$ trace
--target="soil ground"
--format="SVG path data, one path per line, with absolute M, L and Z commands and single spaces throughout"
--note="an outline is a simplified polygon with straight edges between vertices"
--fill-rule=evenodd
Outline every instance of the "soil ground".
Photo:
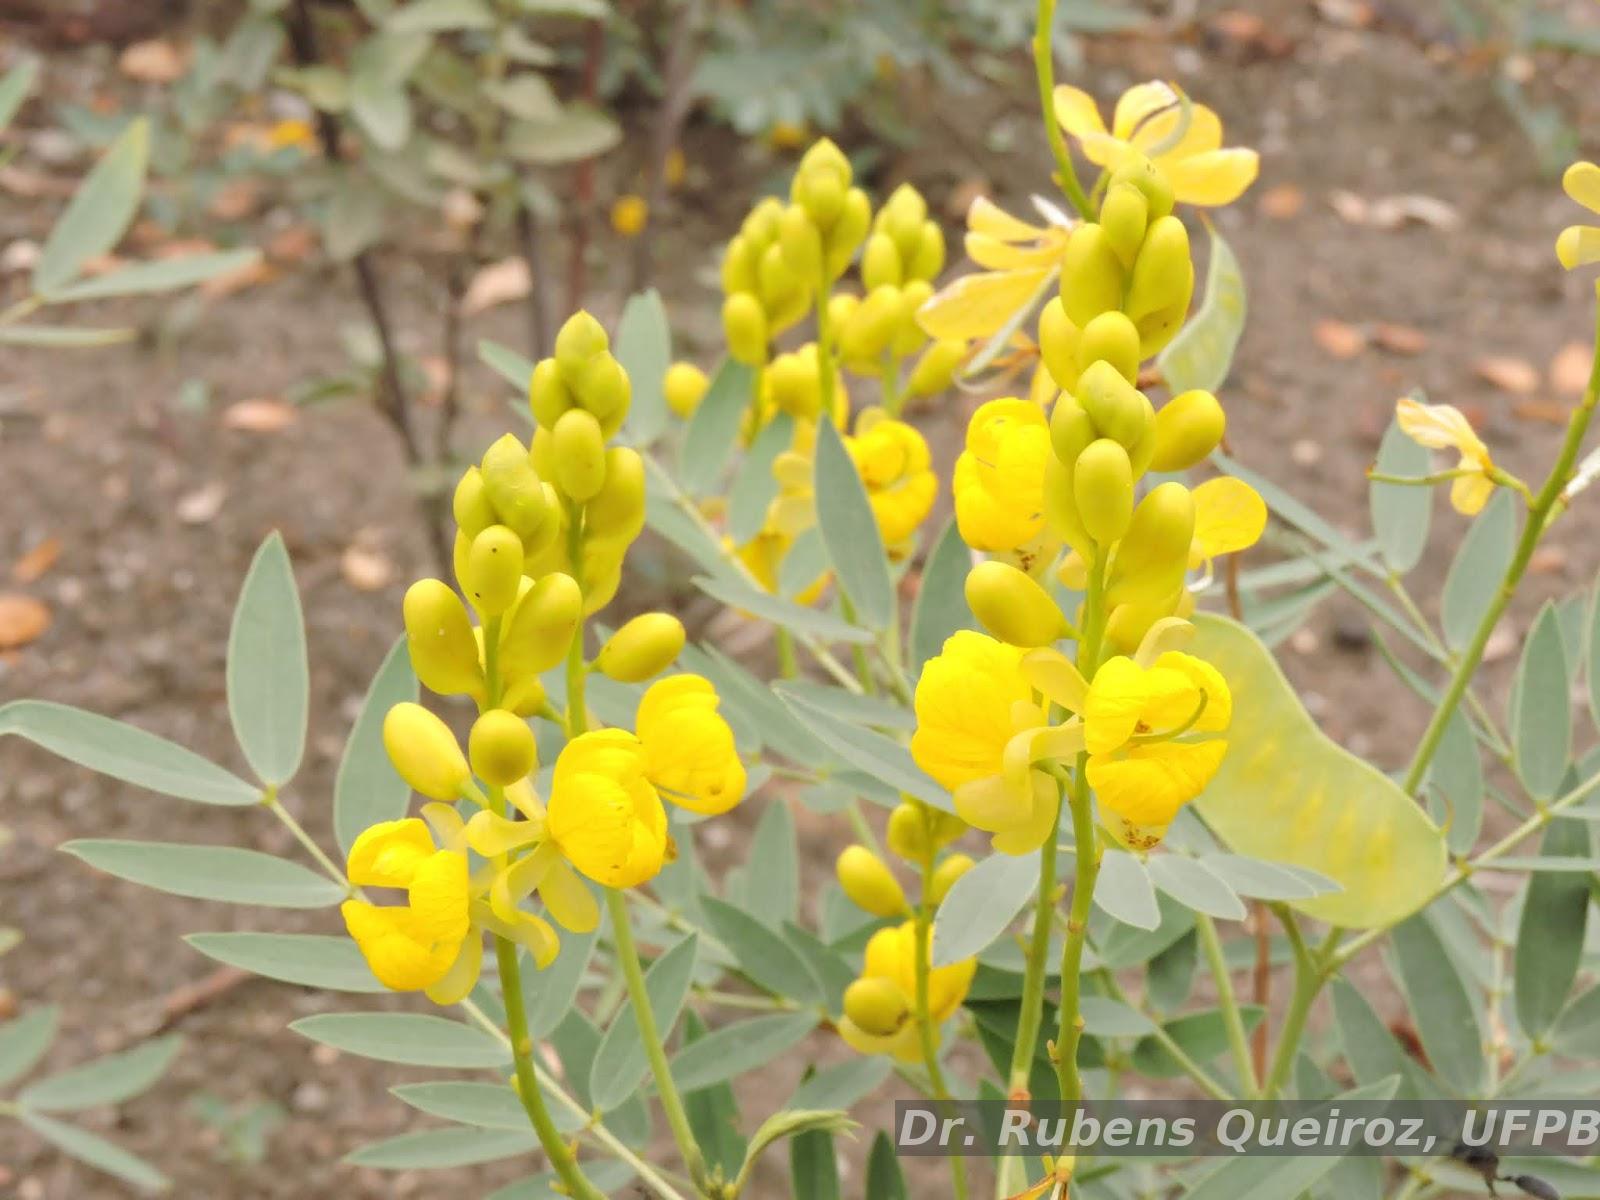
M 1576 217 L 1492 92 L 1492 73 L 1437 47 L 1440 29 L 1410 17 L 1347 28 L 1292 0 L 1241 4 L 1271 37 L 1225 37 L 1208 2 L 1191 37 L 1092 40 L 1076 80 L 1105 98 L 1148 76 L 1175 77 L 1222 114 L 1231 142 L 1262 148 L 1261 182 L 1220 224 L 1249 279 L 1251 318 L 1227 393 L 1234 453 L 1354 533 L 1366 529 L 1366 468 L 1395 398 L 1414 385 L 1465 409 L 1512 470 L 1542 471 L 1560 433 L 1540 405 L 1571 403 L 1542 383 L 1532 396 L 1511 396 L 1473 369 L 1487 355 L 1517 355 L 1543 367 L 1564 343 L 1587 340 L 1590 281 L 1562 275 L 1550 251 L 1555 231 Z M 386 426 L 361 406 L 316 408 L 272 435 L 225 428 L 224 407 L 342 367 L 336 330 L 362 320 L 351 280 L 331 267 L 312 267 L 216 303 L 171 353 L 123 348 L 79 355 L 6 352 L 0 360 L 0 564 L 53 537 L 64 546 L 59 564 L 24 590 L 50 604 L 55 624 L 39 641 L 0 659 L 0 700 L 40 696 L 128 719 L 236 768 L 223 697 L 223 656 L 232 602 L 254 546 L 274 527 L 288 539 L 308 616 L 313 667 L 312 739 L 288 804 L 322 837 L 337 755 L 356 705 L 396 629 L 404 582 L 431 569 L 402 462 Z M 269 914 L 173 899 L 117 882 L 56 853 L 59 843 L 80 836 L 204 840 L 293 854 L 289 837 L 261 813 L 186 805 L 112 784 L 10 739 L 0 744 L 0 816 L 16 838 L 0 859 L 0 924 L 18 926 L 26 939 L 0 962 L 0 1002 L 8 1008 L 61 1004 L 65 1026 L 49 1064 L 79 1062 L 146 1029 L 168 994 L 212 970 L 180 937 L 209 929 L 329 930 L 334 914 Z M 188 1046 L 156 1092 L 88 1123 L 160 1165 L 184 1198 L 406 1197 L 436 1192 L 428 1176 L 352 1170 L 337 1161 L 356 1144 L 420 1125 L 385 1088 L 425 1074 L 324 1054 L 284 1028 L 290 1019 L 347 1005 L 342 998 L 252 981 L 180 1021 Z M 920 145 L 885 161 L 880 186 L 912 177 L 942 210 L 977 179 L 1014 207 L 1046 183 L 1047 159 L 1031 113 L 1031 81 L 1020 50 L 1007 76 L 977 95 L 922 97 Z M 1370 648 L 1359 607 L 1335 595 L 1281 654 L 1286 669 L 1330 735 L 1388 767 L 1402 764 L 1427 715 Z M 779 167 L 713 131 L 695 131 L 693 188 L 664 217 L 662 288 L 689 349 L 706 349 L 715 329 L 713 258 L 750 191 Z M 1600 548 L 1581 512 L 1557 530 L 1486 671 L 1490 702 L 1503 705 L 1516 646 L 1539 602 L 1592 581 Z M 0 1122 L 0 1194 L 26 1200 L 98 1200 L 127 1194 Z M 202 1092 L 245 1107 L 270 1100 L 286 1112 L 259 1162 L 235 1164 L 190 1104 Z M 438 281 L 397 256 L 385 256 L 387 283 L 406 345 L 427 353 Z M 1456 224 L 1354 225 L 1334 207 L 1341 191 L 1374 202 L 1397 194 L 1432 197 L 1455 210 Z M 1412 326 L 1425 336 L 1409 356 L 1370 348 L 1342 361 L 1313 335 L 1322 320 Z M 1591 62 L 1540 58 L 1538 90 L 1558 97 L 1581 129 L 1600 130 Z M 1430 613 L 1463 521 L 1439 502 L 1433 547 L 1411 584 Z M 503 425 L 503 388 L 474 369 L 461 445 L 476 446 Z M 391 582 L 363 592 L 346 581 L 340 557 L 358 538 L 392 562 Z M 810 878 L 820 880 L 844 835 L 829 821 L 802 820 Z M 0 244 L 43 233 L 49 208 L 10 199 L 0 213 Z M 924 416 L 947 473 L 968 408 L 955 404 Z M 451 1193 L 480 1194 L 514 1176 L 503 1166 L 451 1175 Z M 473 323 L 468 335 L 516 340 L 519 318 L 503 309 Z M 683 594 L 681 571 L 664 555 L 651 565 L 651 590 Z M 205 380 L 215 399 L 208 412 L 173 403 L 188 379 Z M 621 270 L 600 265 L 596 308 L 612 316 Z M 216 515 L 194 521 L 194 494 L 221 486 Z

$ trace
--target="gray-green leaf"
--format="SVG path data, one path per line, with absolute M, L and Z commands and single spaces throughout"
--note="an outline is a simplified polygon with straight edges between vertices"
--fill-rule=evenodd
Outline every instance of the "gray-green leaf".
M 418 684 L 410 662 L 406 641 L 402 636 L 390 650 L 373 679 L 344 749 L 334 786 L 333 819 L 335 835 L 341 849 L 347 852 L 362 831 L 375 824 L 405 816 L 411 791 L 392 766 L 382 741 L 382 723 L 389 709 L 399 703 L 417 699 Z
M 113 249 L 130 225 L 138 209 L 144 185 L 150 145 L 149 118 L 138 118 L 130 123 L 80 185 L 46 239 L 32 274 L 33 291 L 47 298 L 78 275 L 84 263 Z
M 1431 514 L 1432 490 L 1428 487 L 1374 481 L 1369 486 L 1369 502 L 1373 526 L 1385 563 L 1398 574 L 1405 574 L 1417 565 L 1426 546 Z M 1399 477 L 1426 476 L 1430 466 L 1430 452 L 1401 430 L 1397 421 L 1392 421 L 1380 445 L 1376 461 L 1376 472 Z
M 189 934 L 185 939 L 194 949 L 212 959 L 272 979 L 317 989 L 356 993 L 380 993 L 388 990 L 375 978 L 354 942 L 347 937 L 245 931 Z
M 878 525 L 856 466 L 831 420 L 818 423 L 814 482 L 818 525 L 843 593 L 850 599 L 860 620 L 871 629 L 883 630 L 896 618 L 894 586 Z
M 303 620 L 291 564 L 281 535 L 275 532 L 262 543 L 247 574 L 235 611 L 229 641 L 226 672 L 228 705 L 236 736 L 248 762 L 259 778 L 269 785 L 281 786 L 293 776 L 303 758 L 309 700 L 309 677 Z
M 123 1053 L 108 1055 L 38 1081 L 19 1093 L 18 1102 L 26 1109 L 36 1112 L 76 1111 L 103 1105 L 117 1104 L 145 1091 L 160 1079 L 181 1047 L 181 1037 L 170 1036 L 152 1040 Z
M 452 1068 L 500 1068 L 512 1060 L 508 1046 L 481 1029 L 441 1017 L 407 1013 L 334 1013 L 313 1015 L 291 1023 L 290 1028 L 308 1039 L 360 1057 L 407 1065 Z
M 1570 678 L 1556 607 L 1547 602 L 1536 620 L 1526 640 L 1513 687 L 1510 723 L 1516 772 L 1533 797 L 1547 802 L 1557 794 L 1568 769 L 1571 752 Z
M 329 907 L 346 898 L 346 889 L 297 862 L 243 848 L 110 839 L 81 839 L 65 843 L 61 849 L 118 878 L 173 895 L 232 903 L 303 909 Z
M 939 908 L 933 925 L 931 963 L 938 968 L 975 956 L 995 942 L 1038 890 L 1039 858 L 1038 852 L 1016 857 L 998 853 L 985 857 L 958 879 Z

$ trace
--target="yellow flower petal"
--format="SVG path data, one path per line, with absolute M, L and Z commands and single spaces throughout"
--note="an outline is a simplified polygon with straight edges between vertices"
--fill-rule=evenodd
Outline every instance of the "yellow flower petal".
M 1032 225 L 1014 216 L 988 199 L 981 196 L 974 200 L 967 213 L 966 220 L 968 231 L 1004 242 L 1025 242 L 1043 237 L 1049 232 L 1043 227 Z
M 459 946 L 453 942 L 439 942 L 421 934 L 414 914 L 405 907 L 379 907 L 364 901 L 349 900 L 340 907 L 348 932 L 357 944 L 374 975 L 388 988 L 399 991 L 416 991 L 427 987 L 443 977 L 457 955 Z
M 675 803 L 694 812 L 713 815 L 728 811 L 742 799 L 746 782 L 746 770 L 737 753 L 731 728 L 718 712 L 719 699 L 712 683 L 697 675 L 685 674 L 665 678 L 651 685 L 640 702 L 636 719 L 637 733 L 646 754 L 646 777 Z
M 1256 179 L 1259 169 L 1259 156 L 1255 150 L 1235 148 L 1205 152 L 1179 159 L 1162 159 L 1161 168 L 1172 185 L 1175 199 L 1179 202 L 1203 206 L 1214 206 L 1227 204 L 1238 198 Z
M 1043 495 L 1046 464 L 1053 453 L 1046 416 L 1037 403 L 1015 398 L 991 400 L 977 409 L 968 423 L 965 451 L 958 459 L 951 484 L 961 538 L 974 548 L 993 552 L 1015 550 L 1037 538 L 1044 528 Z
M 1126 656 L 1115 656 L 1100 665 L 1091 683 L 1083 707 L 1086 747 L 1091 755 L 1105 754 L 1123 745 L 1135 732 L 1149 698 L 1148 672 Z
M 1111 131 L 1113 137 L 1122 142 L 1131 142 L 1136 132 L 1150 119 L 1160 112 L 1179 103 L 1179 97 L 1170 85 L 1162 81 L 1154 80 L 1135 85 L 1124 92 L 1116 103 Z
M 1568 196 L 1578 203 L 1596 213 L 1600 213 L 1600 166 L 1592 162 L 1581 161 L 1571 165 L 1563 175 L 1563 186 Z
M 426 822 L 416 817 L 374 824 L 361 833 L 352 845 L 348 856 L 347 873 L 352 883 L 362 887 L 407 887 L 420 864 L 437 851 Z
M 1029 815 L 1019 823 L 994 833 L 990 844 L 996 852 L 1014 855 L 1023 855 L 1038 849 L 1056 831 L 1060 796 L 1055 782 L 1036 772 L 1033 777 L 1032 795 L 1033 801 Z
M 1194 540 L 1206 559 L 1243 550 L 1255 544 L 1264 532 L 1268 515 L 1267 505 L 1251 486 L 1236 478 L 1224 476 L 1206 481 L 1191 490 L 1196 512 Z
M 916 313 L 917 323 L 930 338 L 973 340 L 988 337 L 999 331 L 1040 290 L 1050 271 L 1040 267 L 1034 270 L 979 273 L 961 277 L 932 296 Z
M 1453 406 L 1424 404 L 1406 396 L 1396 403 L 1396 417 L 1401 430 L 1422 446 L 1435 449 L 1454 449 L 1464 456 L 1486 464 L 1490 461 L 1487 448 L 1464 415 Z
M 583 734 L 566 745 L 557 760 L 548 810 L 548 832 L 571 864 L 595 881 L 610 887 L 632 887 L 656 875 L 664 864 L 666 847 L 666 818 L 659 795 L 644 775 L 646 756 L 639 739 L 625 731 L 608 729 Z
M 475 933 L 462 943 L 455 959 L 442 977 L 436 982 L 424 988 L 428 998 L 436 1004 L 447 1006 L 459 1003 L 471 993 L 479 979 L 483 954 L 483 944 L 481 934 Z
M 1094 97 L 1082 90 L 1069 85 L 1057 85 L 1052 96 L 1052 105 L 1057 120 L 1068 134 L 1079 139 L 1096 134 L 1107 134 L 1107 130 Z
M 1052 648 L 1041 648 L 1027 652 L 1022 661 L 1023 673 L 1029 684 L 1051 702 L 1070 712 L 1081 712 L 1088 687 L 1079 669 L 1059 651 Z
M 531 844 L 545 836 L 546 825 L 545 821 L 512 820 L 484 809 L 475 813 L 466 825 L 466 841 L 475 852 L 485 857 L 496 857 L 519 847 Z
M 1182 806 L 1198 796 L 1215 774 L 1226 752 L 1226 742 L 1219 740 L 1196 743 L 1168 742 L 1132 747 L 1117 756 L 1091 756 L 1087 765 L 1087 779 L 1103 809 L 1138 826 L 1168 826 Z
M 1014 703 L 1032 704 L 1032 690 L 1020 670 L 1022 651 L 976 631 L 959 631 L 946 641 L 940 653 L 924 665 L 913 698 L 917 724 L 911 743 L 911 755 L 922 769 L 949 789 L 1002 773 L 1005 748 L 1017 730 L 1012 713 Z M 1036 722 L 1043 724 L 1042 712 Z
M 1452 482 L 1450 494 L 1451 504 L 1457 511 L 1465 515 L 1474 515 L 1483 509 L 1497 486 L 1492 479 L 1480 472 L 1470 475 L 1458 477 Z
M 1174 671 L 1184 675 L 1196 691 L 1205 693 L 1207 705 L 1193 727 L 1197 732 L 1220 731 L 1227 729 L 1232 720 L 1232 698 L 1231 691 L 1221 673 L 1207 661 L 1192 655 L 1170 651 L 1161 655 L 1156 664 L 1156 668 Z
M 1205 105 L 1191 103 L 1189 124 L 1180 140 L 1161 153 L 1154 161 L 1164 170 L 1173 162 L 1186 157 L 1219 149 L 1222 143 L 1222 125 L 1216 113 Z M 1168 140 L 1176 131 L 1183 116 L 1182 105 L 1176 105 L 1146 120 L 1131 140 L 1136 148 L 1147 154 Z
M 1556 245 L 1557 256 L 1564 268 L 1571 270 L 1600 261 L 1600 227 L 1575 225 L 1564 229 L 1559 236 Z
M 540 897 L 556 922 L 574 933 L 587 933 L 593 931 L 599 924 L 599 908 L 594 896 L 578 875 L 565 862 L 556 862 L 538 886 Z

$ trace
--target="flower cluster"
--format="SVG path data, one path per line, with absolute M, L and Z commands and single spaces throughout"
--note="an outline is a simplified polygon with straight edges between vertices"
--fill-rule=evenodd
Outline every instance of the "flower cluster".
M 1193 298 L 1194 270 L 1186 227 L 1173 210 L 1178 199 L 1213 205 L 1235 198 L 1255 175 L 1253 152 L 1221 149 L 1216 115 L 1162 85 L 1137 86 L 1121 99 L 1111 132 L 1080 92 L 1057 90 L 1057 114 L 1102 173 L 1098 220 L 1034 229 L 987 204 L 975 205 L 968 247 L 991 272 L 977 288 L 953 288 L 935 298 L 923 314 L 934 332 L 1004 326 L 998 310 L 1056 278 L 1060 287 L 1039 312 L 1037 347 L 1048 384 L 1029 398 L 992 399 L 973 414 L 952 483 L 958 526 L 967 544 L 996 557 L 974 568 L 967 581 L 968 604 L 988 633 L 959 632 L 925 668 L 917 686 L 914 758 L 953 792 L 958 812 L 1009 854 L 1035 849 L 1055 829 L 1060 793 L 1052 773 L 1077 765 L 1094 789 L 1107 831 L 1133 849 L 1157 845 L 1179 808 L 1203 789 L 1223 757 L 1232 704 L 1225 681 L 1204 662 L 1181 652 L 1194 602 L 1189 573 L 1256 542 L 1265 525 L 1265 505 L 1249 485 L 1224 477 L 1192 487 L 1173 479 L 1142 490 L 1147 473 L 1182 473 L 1203 463 L 1220 442 L 1227 422 L 1216 396 L 1198 389 L 1179 393 L 1157 408 L 1140 386 L 1142 365 L 1177 336 Z M 1071 620 L 1045 585 L 1053 565 L 1056 582 L 1084 596 Z M 1077 642 L 1076 665 L 1053 647 L 1064 636 Z
M 695 674 L 668 675 L 650 684 L 639 702 L 633 729 L 591 728 L 587 712 L 554 709 L 542 676 L 565 660 L 569 675 L 595 669 L 623 683 L 644 683 L 669 668 L 686 641 L 682 624 L 667 613 L 647 613 L 626 622 L 586 664 L 583 654 L 583 620 L 615 594 L 624 556 L 644 525 L 643 461 L 632 449 L 606 446 L 627 414 L 631 387 L 596 320 L 579 312 L 560 331 L 553 356 L 536 365 L 529 390 L 537 430 L 530 447 L 508 434 L 462 475 L 455 494 L 455 571 L 461 594 L 441 579 L 421 579 L 408 590 L 403 607 L 408 651 L 419 681 L 439 695 L 468 695 L 479 708 L 464 749 L 445 721 L 417 703 L 396 704 L 383 721 L 383 745 L 402 780 L 428 801 L 417 816 L 382 822 L 362 832 L 349 851 L 348 875 L 353 886 L 403 889 L 405 904 L 384 906 L 353 898 L 342 906 L 347 927 L 379 980 L 395 990 L 423 990 L 441 1005 L 462 1000 L 478 980 L 485 932 L 527 947 L 538 967 L 548 966 L 560 949 L 555 924 L 577 933 L 595 929 L 600 910 L 583 877 L 610 889 L 636 886 L 654 877 L 673 854 L 664 800 L 705 816 L 725 812 L 742 799 L 747 777 L 712 684 Z M 532 716 L 562 725 L 568 737 L 547 779 L 540 775 Z

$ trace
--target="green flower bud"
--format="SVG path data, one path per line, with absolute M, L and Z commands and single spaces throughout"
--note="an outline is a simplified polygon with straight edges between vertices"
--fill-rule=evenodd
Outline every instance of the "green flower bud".
M 500 669 L 509 684 L 507 692 L 526 679 L 540 675 L 562 661 L 568 653 L 582 617 L 584 599 L 578 583 L 569 575 L 553 571 L 539 579 L 523 594 L 502 624 L 500 651 Z
M 1125 268 L 1130 268 L 1145 237 L 1149 221 L 1149 203 L 1143 192 L 1132 182 L 1122 182 L 1108 189 L 1100 214 L 1100 223 L 1105 230 L 1107 240 Z
M 1141 341 L 1139 331 L 1131 320 L 1118 310 L 1099 314 L 1084 328 L 1076 352 L 1077 363 L 1081 374 L 1097 362 L 1110 363 L 1130 386 L 1137 381 L 1141 356 Z
M 543 485 L 532 465 L 527 447 L 512 434 L 506 434 L 491 445 L 484 455 L 481 465 L 485 493 L 501 523 L 510 528 L 527 544 L 540 543 L 556 518 Z
M 1075 228 L 1069 237 L 1064 251 L 1061 270 L 1060 295 L 1066 316 L 1080 329 L 1101 313 L 1122 307 L 1125 281 L 1123 267 L 1100 225 L 1086 222 Z
M 1091 558 L 1094 551 L 1094 543 L 1079 515 L 1073 488 L 1073 468 L 1053 455 L 1046 459 L 1043 484 L 1043 501 L 1046 525 L 1053 538 L 1070 546 L 1086 559 Z
M 578 401 L 582 408 L 598 419 L 604 437 L 609 438 L 618 432 L 626 419 L 631 403 L 631 382 L 625 370 L 617 359 L 607 352 L 595 357 L 586 372 L 578 394 Z
M 1177 482 L 1166 482 L 1155 488 L 1141 500 L 1116 555 L 1107 591 L 1107 606 L 1154 603 L 1171 595 L 1182 586 L 1194 533 L 1195 507 L 1190 489 Z
M 1155 416 L 1149 400 L 1120 373 L 1116 366 L 1104 359 L 1091 364 L 1083 372 L 1073 393 L 1101 436 L 1112 439 L 1129 451 L 1136 446 L 1151 428 Z
M 1174 196 L 1172 188 L 1164 173 L 1147 157 L 1142 154 L 1128 154 L 1123 157 L 1117 168 L 1112 173 L 1108 182 L 1108 191 L 1124 183 L 1132 184 L 1144 195 L 1148 206 L 1148 220 L 1152 223 L 1170 214 L 1174 206 Z
M 566 320 L 557 334 L 554 346 L 554 356 L 563 376 L 570 386 L 576 387 L 582 379 L 591 359 L 609 350 L 609 340 L 603 327 L 588 311 L 580 310 Z
M 640 534 L 645 520 L 646 477 L 642 459 L 638 452 L 629 447 L 611 447 L 605 455 L 605 480 L 601 489 L 587 504 L 585 510 L 585 529 L 589 536 L 630 543 Z
M 1187 231 L 1180 219 L 1174 216 L 1165 216 L 1152 224 L 1134 262 L 1122 310 L 1135 321 L 1171 306 L 1181 298 L 1186 303 L 1192 288 L 1193 270 Z
M 1069 391 L 1076 386 L 1080 372 L 1077 359 L 1077 349 L 1081 339 L 1081 329 L 1068 318 L 1061 298 L 1057 296 L 1048 300 L 1039 313 L 1038 342 L 1043 363 L 1057 387 Z

